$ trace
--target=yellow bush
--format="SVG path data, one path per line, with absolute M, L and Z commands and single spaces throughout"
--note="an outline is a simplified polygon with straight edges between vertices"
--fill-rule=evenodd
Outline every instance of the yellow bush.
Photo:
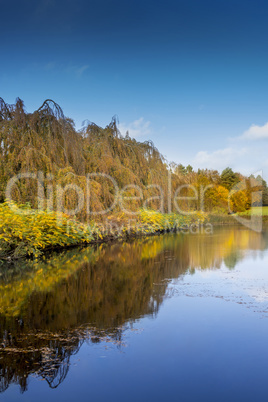
M 67 215 L 60 213 L 44 211 L 32 210 L 25 206 L 18 206 L 13 203 L 6 203 L 0 204 L 0 256 L 5 256 L 10 255 L 13 257 L 32 256 L 37 257 L 41 254 L 43 249 L 61 246 L 69 246 L 91 241 L 93 238 L 90 227 L 72 220 Z

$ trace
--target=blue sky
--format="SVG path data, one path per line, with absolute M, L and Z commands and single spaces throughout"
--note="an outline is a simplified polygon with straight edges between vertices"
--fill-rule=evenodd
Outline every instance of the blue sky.
M 1 1 L 1 39 L 0 94 L 8 103 L 13 103 L 18 96 L 23 99 L 29 113 L 39 107 L 45 98 L 51 98 L 61 105 L 66 115 L 73 118 L 78 129 L 84 119 L 88 119 L 100 125 L 107 125 L 114 114 L 118 115 L 122 132 L 127 130 L 141 141 L 151 139 L 168 160 L 200 167 L 216 168 L 220 170 L 229 165 L 245 173 L 253 173 L 262 169 L 268 178 L 268 156 L 267 152 L 268 134 L 268 66 L 268 3 L 264 1 L 233 0 L 121 1 L 101 0 L 95 1 L 15 0 L 11 3 Z

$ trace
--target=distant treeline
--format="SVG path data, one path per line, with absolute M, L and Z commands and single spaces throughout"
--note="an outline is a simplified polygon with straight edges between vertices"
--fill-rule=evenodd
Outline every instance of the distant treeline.
M 262 200 L 259 192 L 263 192 L 264 205 L 268 205 L 268 194 L 266 182 L 260 177 L 245 177 L 227 167 L 221 174 L 215 170 L 202 170 L 194 171 L 190 165 L 186 167 L 180 164 L 168 163 L 151 141 L 139 142 L 127 134 L 123 135 L 119 131 L 116 118 L 113 118 L 110 124 L 102 128 L 88 121 L 80 131 L 76 130 L 73 120 L 65 117 L 60 107 L 53 100 L 46 100 L 40 108 L 32 113 L 27 113 L 22 100 L 18 99 L 14 105 L 7 104 L 0 97 L 0 203 L 6 199 L 6 187 L 11 178 L 22 173 L 35 173 L 42 182 L 42 192 L 33 178 L 22 177 L 12 185 L 12 200 L 21 203 L 29 202 L 35 208 L 43 195 L 45 199 L 45 208 L 56 209 L 58 197 L 63 195 L 58 189 L 64 189 L 64 206 L 70 210 L 77 205 L 78 197 L 76 193 L 69 185 L 74 185 L 87 194 L 87 174 L 103 174 L 92 177 L 90 183 L 90 212 L 104 210 L 113 204 L 116 191 L 115 182 L 124 197 L 137 197 L 123 200 L 125 209 L 133 211 L 143 207 L 167 211 L 174 210 L 174 204 L 168 197 L 176 195 L 181 198 L 176 202 L 182 211 L 199 210 L 202 206 L 206 212 L 228 213 L 228 194 L 232 189 L 231 208 L 234 212 L 243 212 L 253 204 L 260 205 Z M 89 207 L 86 203 L 78 215 L 79 220 L 86 220 Z M 117 204 L 113 211 L 118 211 L 121 205 Z M 181 186 L 180 192 L 176 194 L 176 190 Z

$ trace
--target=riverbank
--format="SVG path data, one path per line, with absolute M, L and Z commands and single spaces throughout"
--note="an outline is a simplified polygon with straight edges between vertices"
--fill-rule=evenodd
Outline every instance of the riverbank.
M 164 214 L 155 211 L 141 210 L 132 218 L 123 213 L 110 215 L 100 221 L 91 221 L 87 224 L 82 223 L 72 219 L 67 215 L 62 213 L 47 211 L 42 211 L 30 209 L 27 205 L 21 205 L 2 203 L 0 206 L 0 260 L 8 260 L 10 261 L 21 258 L 38 258 L 42 256 L 45 251 L 66 248 L 86 244 L 90 244 L 123 238 L 127 238 L 153 234 L 175 230 L 203 224 L 207 219 L 206 214 L 199 212 L 190 215 Z
M 228 225 L 226 226 L 235 225 L 240 225 L 242 224 L 240 220 L 240 218 L 253 222 L 259 222 L 261 217 L 262 224 L 267 226 L 268 222 L 268 215 L 263 215 L 257 214 L 259 215 L 249 214 L 247 210 L 245 213 L 227 215 L 209 214 L 207 218 L 207 220 L 211 225 L 216 226 L 221 226 Z
M 2 203 L 0 207 L 0 260 L 11 261 L 23 258 L 39 258 L 47 251 L 73 247 L 81 245 L 99 243 L 119 239 L 127 239 L 135 237 L 153 235 L 172 231 L 189 230 L 206 225 L 211 226 L 232 226 L 241 224 L 234 215 L 226 215 L 206 214 L 202 212 L 196 212 L 189 215 L 165 214 L 151 210 L 141 210 L 132 217 L 123 213 L 109 215 L 104 219 L 97 221 L 91 221 L 85 224 L 71 218 L 66 214 L 49 211 L 32 210 L 28 205 L 21 205 Z M 263 223 L 268 224 L 268 216 L 262 216 Z M 249 220 L 249 215 L 245 214 L 239 216 Z

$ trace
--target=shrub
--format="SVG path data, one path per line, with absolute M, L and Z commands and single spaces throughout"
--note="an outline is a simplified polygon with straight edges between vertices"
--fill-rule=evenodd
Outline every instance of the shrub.
M 30 210 L 28 205 L 17 205 L 13 203 L 4 203 L 0 204 L 0 257 L 9 256 L 15 258 L 26 256 L 31 256 L 38 257 L 44 249 L 62 246 L 69 246 L 91 241 L 93 238 L 90 227 L 72 220 L 67 215 L 60 213 L 46 211 Z

